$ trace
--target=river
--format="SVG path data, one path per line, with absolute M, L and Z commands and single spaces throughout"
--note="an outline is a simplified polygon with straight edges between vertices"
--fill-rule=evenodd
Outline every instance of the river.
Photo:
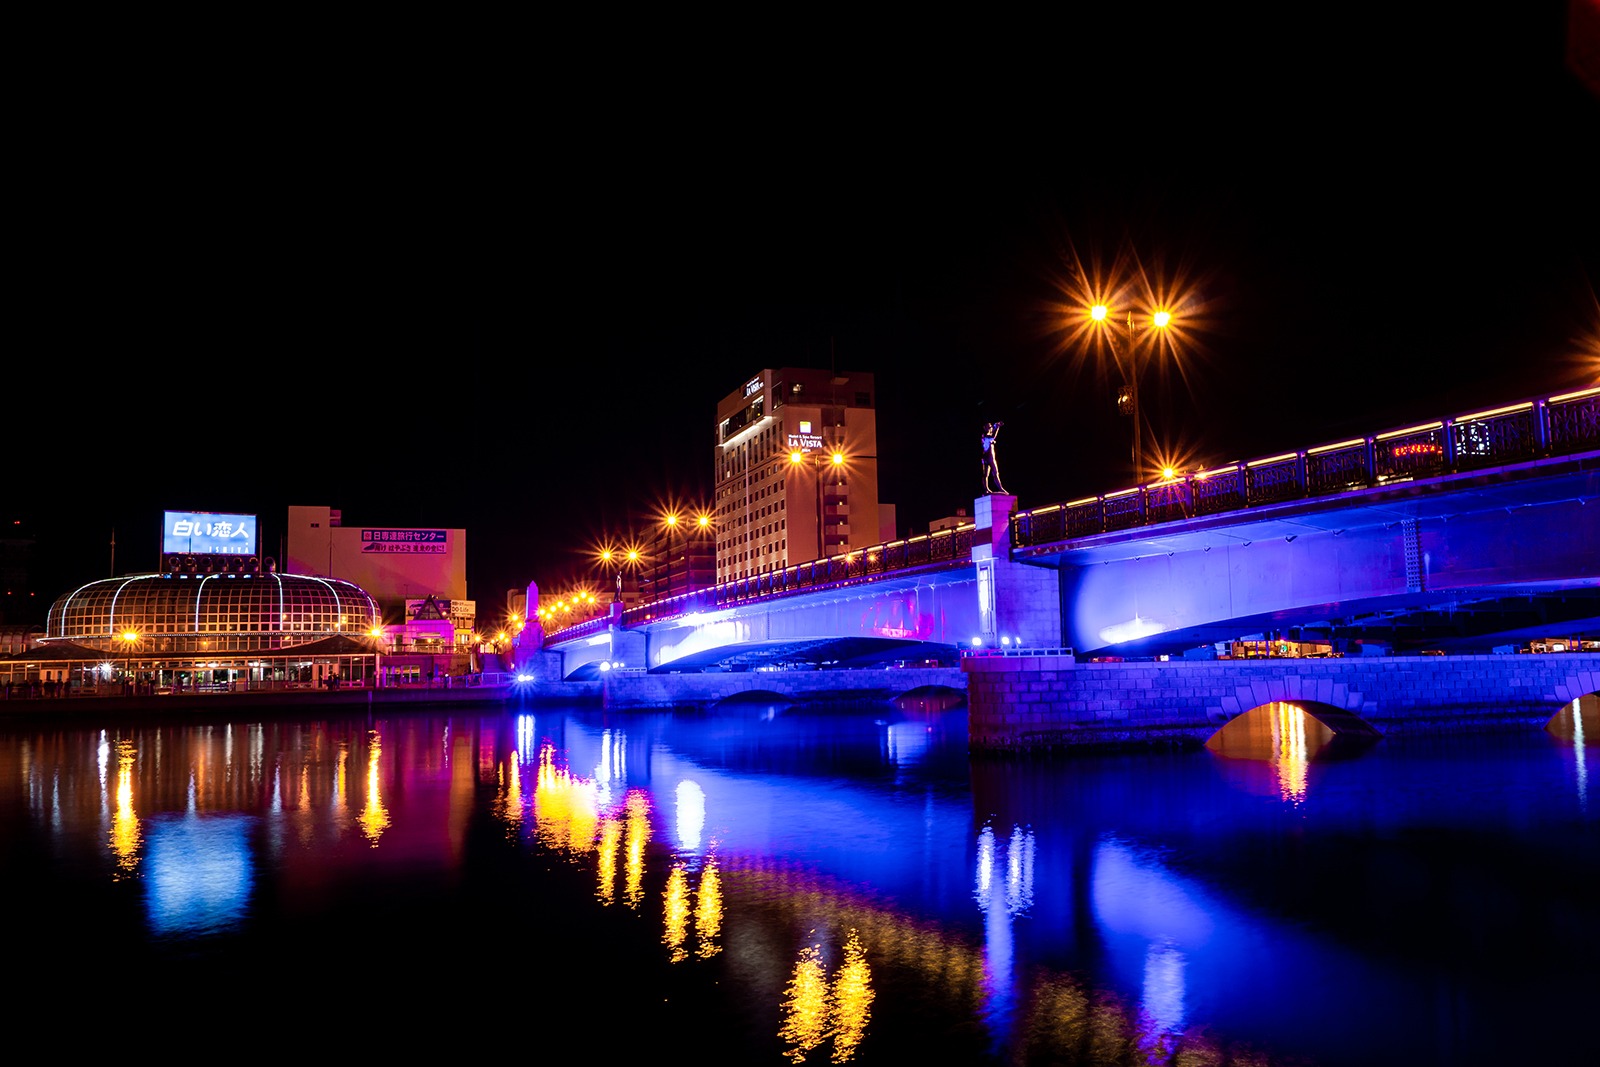
M 1561 710 L 1546 730 L 1384 738 L 1346 750 L 1293 704 L 1259 708 L 1208 749 L 968 759 L 964 709 L 924 700 L 842 708 L 749 704 L 708 711 L 607 712 L 545 706 L 171 718 L 135 726 L 35 720 L 0 723 L 0 848 L 9 905 L 3 960 L 15 1024 L 47 1035 L 52 1049 L 93 1040 L 106 1050 L 198 1045 L 324 1055 L 449 1053 L 607 1063 L 642 1057 L 713 1064 L 831 1063 L 1284 1065 L 1533 1063 L 1581 1060 L 1600 983 L 1600 803 L 1589 797 L 1589 756 L 1600 755 L 1600 705 L 1590 696 Z

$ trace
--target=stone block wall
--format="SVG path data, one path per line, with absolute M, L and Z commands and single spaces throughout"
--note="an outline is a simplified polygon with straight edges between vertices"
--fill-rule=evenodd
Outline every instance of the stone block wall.
M 969 742 L 974 751 L 1028 751 L 1123 743 L 1201 744 L 1235 716 L 1272 701 L 1317 704 L 1352 715 L 1381 732 L 1474 728 L 1513 723 L 1541 726 L 1565 704 L 1600 689 L 1600 654 L 1503 655 L 1104 663 L 1075 664 L 1069 654 L 1049 654 L 963 656 L 962 668 L 968 678 Z

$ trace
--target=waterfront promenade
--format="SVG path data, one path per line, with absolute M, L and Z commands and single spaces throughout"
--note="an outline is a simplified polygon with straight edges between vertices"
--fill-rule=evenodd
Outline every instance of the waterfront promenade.
M 967 702 L 969 747 L 973 753 L 1032 753 L 1103 747 L 1200 745 L 1238 715 L 1276 701 L 1297 704 L 1337 733 L 1373 737 L 1401 733 L 1539 729 L 1566 706 L 1600 690 L 1600 653 L 1361 657 L 1349 658 L 1077 663 L 1069 652 L 1031 649 L 1028 655 L 964 655 L 961 667 L 875 670 L 725 672 L 666 674 L 623 670 L 595 680 L 511 682 L 469 686 L 261 690 L 185 694 L 30 697 L 0 701 L 0 718 L 94 718 L 102 720 L 302 715 L 361 707 L 377 711 L 442 707 L 478 708 L 494 713 L 521 707 L 598 707 L 609 711 L 698 710 L 742 704 L 765 709 L 784 704 L 849 706 L 958 697 Z
M 102 694 L 61 696 L 25 695 L 15 692 L 0 702 L 0 718 L 74 718 L 89 717 L 112 720 L 157 717 L 253 716 L 262 713 L 304 715 L 321 709 L 450 707 L 477 705 L 503 705 L 513 689 L 509 684 L 449 688 L 420 686 L 376 688 L 294 689 L 268 688 L 174 693 L 168 692 L 128 694 L 113 691 Z

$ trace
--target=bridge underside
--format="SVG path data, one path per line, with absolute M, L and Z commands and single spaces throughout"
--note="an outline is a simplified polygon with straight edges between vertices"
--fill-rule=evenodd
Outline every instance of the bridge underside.
M 1401 651 L 1485 652 L 1538 637 L 1593 635 L 1600 620 L 1600 578 L 1594 577 L 1594 561 L 1600 558 L 1600 470 L 1588 459 L 1547 472 L 1536 464 L 1512 479 L 1506 472 L 1488 472 L 1460 485 L 1424 494 L 1404 484 L 1333 498 L 1269 507 L 1225 518 L 1202 517 L 1019 551 L 1022 563 L 1060 568 L 1063 583 L 1065 644 L 1082 654 L 1140 656 L 1175 654 L 1209 644 L 1268 635 L 1351 642 L 1377 642 Z
M 722 671 L 889 668 L 903 666 L 959 666 L 958 653 L 954 646 L 920 641 L 854 637 L 802 640 L 768 640 L 708 649 L 686 655 L 653 669 L 653 673 L 684 673 Z
M 1102 648 L 1099 653 L 1140 657 L 1177 654 L 1199 646 L 1268 635 L 1281 635 L 1290 640 L 1328 642 L 1341 651 L 1355 644 L 1384 645 L 1398 651 L 1434 650 L 1464 654 L 1489 651 L 1507 645 L 1520 647 L 1530 641 L 1558 635 L 1574 636 L 1600 634 L 1600 588 L 1515 589 L 1477 590 L 1472 597 L 1403 596 L 1301 606 L 1226 621 L 1183 628 Z

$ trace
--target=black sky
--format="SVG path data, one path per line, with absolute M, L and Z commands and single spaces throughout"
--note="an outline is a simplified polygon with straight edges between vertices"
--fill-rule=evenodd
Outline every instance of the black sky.
M 1112 408 L 1113 372 L 1061 333 L 1062 278 L 1130 262 L 1187 293 L 1193 325 L 1177 361 L 1150 366 L 1142 390 L 1157 438 L 1199 464 L 1244 459 L 1600 380 L 1600 103 L 1572 66 L 1569 6 L 1540 1 L 1430 17 L 1374 7 L 1176 26 L 1137 6 L 1122 26 L 1073 22 L 725 29 L 732 44 L 679 25 L 672 44 L 642 28 L 631 46 L 548 27 L 518 63 L 459 83 L 405 61 L 294 93 L 254 84 L 206 98 L 173 79 L 97 99 L 18 154 L 16 330 L 6 359 L 9 476 L 0 510 L 37 530 L 45 598 L 108 572 L 112 528 L 119 572 L 153 566 L 163 508 L 257 513 L 270 546 L 291 502 L 341 507 L 348 523 L 466 528 L 470 593 L 493 616 L 509 587 L 566 585 L 598 539 L 644 528 L 662 503 L 710 503 L 713 405 L 762 366 L 816 365 L 877 374 L 881 489 L 906 533 L 970 504 L 981 488 L 977 441 L 984 421 L 1002 418 L 1001 471 L 1023 508 L 1128 486 L 1129 423 Z

